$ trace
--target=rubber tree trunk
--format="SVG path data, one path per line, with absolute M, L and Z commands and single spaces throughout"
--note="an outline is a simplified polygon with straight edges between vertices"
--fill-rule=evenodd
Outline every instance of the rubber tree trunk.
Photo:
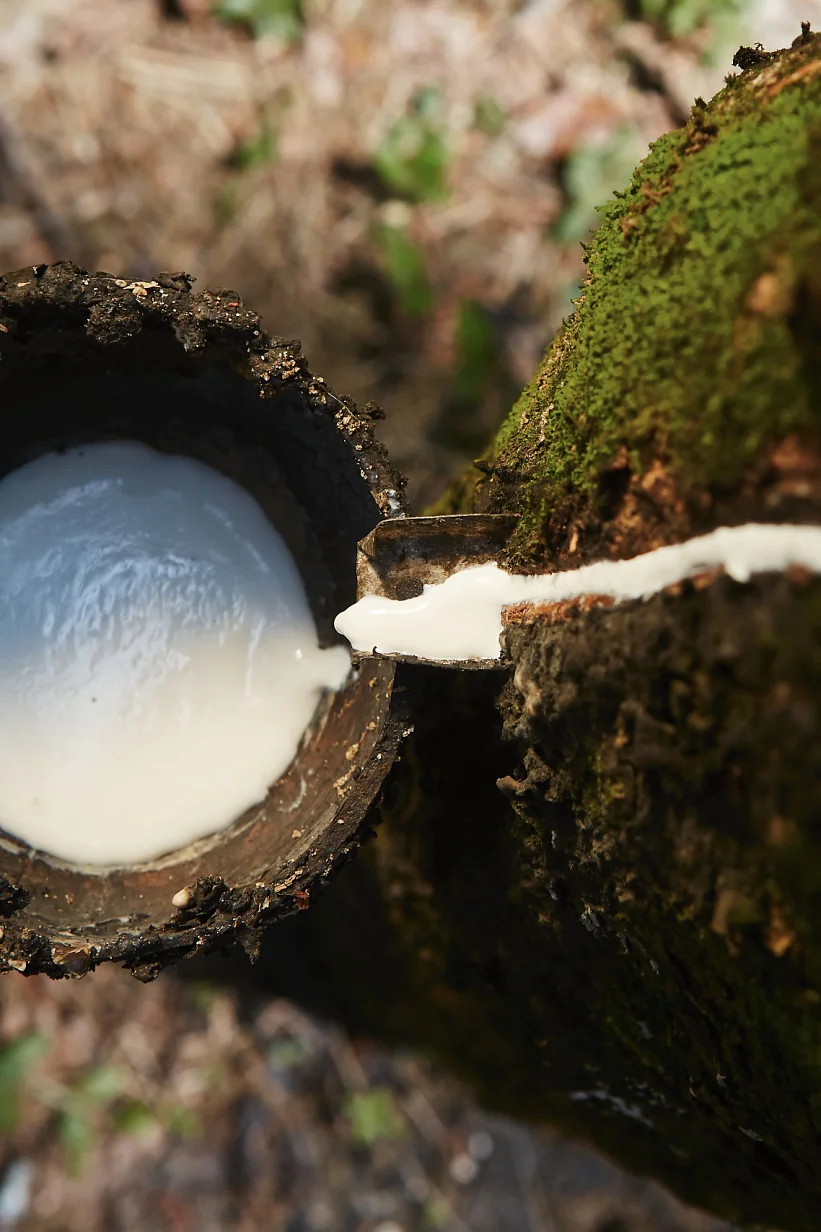
M 687 1199 L 737 1222 L 811 1232 L 821 1224 L 821 578 L 795 572 L 737 584 L 722 575 L 679 586 L 645 602 L 519 614 L 505 632 L 515 671 L 503 687 L 493 675 L 416 672 L 416 728 L 388 785 L 377 839 L 303 922 L 320 934 L 328 967 L 354 1024 L 435 1048 L 497 1107 L 583 1134 L 632 1169 L 661 1178 Z M 609 205 L 587 251 L 588 275 L 575 309 L 484 461 L 464 479 L 448 508 L 522 513 L 507 559 L 516 569 L 569 568 L 601 557 L 622 558 L 720 526 L 755 521 L 818 522 L 821 515 L 821 39 L 806 34 L 781 56 L 745 52 L 744 69 L 708 106 L 698 100 L 686 127 L 658 141 L 624 193 Z

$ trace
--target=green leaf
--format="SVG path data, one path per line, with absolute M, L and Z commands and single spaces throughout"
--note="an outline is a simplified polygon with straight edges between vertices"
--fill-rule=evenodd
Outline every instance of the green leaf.
M 378 227 L 375 238 L 376 245 L 381 254 L 388 280 L 396 294 L 403 311 L 410 317 L 423 317 L 432 310 L 434 299 L 428 275 L 424 254 L 404 228 L 385 224 Z
M 197 1139 L 201 1135 L 202 1127 L 199 1118 L 190 1110 L 181 1106 L 170 1106 L 162 1111 L 161 1118 L 168 1131 L 186 1140 Z
M 493 97 L 486 95 L 479 95 L 474 102 L 473 127 L 491 137 L 498 137 L 503 132 L 507 122 L 507 115 L 503 108 Z
M 0 1132 L 13 1132 L 19 1123 L 21 1088 L 30 1070 L 49 1050 L 50 1044 L 47 1038 L 40 1033 L 32 1032 L 18 1037 L 0 1048 Z
M 449 163 L 449 154 L 445 139 L 439 127 L 440 99 L 438 91 L 427 87 L 415 96 L 410 114 L 399 119 L 391 127 L 372 156 L 372 165 L 387 187 L 398 196 L 417 202 L 444 200 L 448 194 L 446 175 Z
M 119 1130 L 139 1137 L 146 1134 L 158 1124 L 157 1119 L 148 1106 L 143 1101 L 128 1099 L 113 1111 L 113 1120 L 115 1127 Z
M 188 1000 L 201 1014 L 208 1016 L 218 996 L 218 990 L 213 984 L 205 980 L 196 980 L 186 985 L 186 992 Z
M 369 1091 L 351 1095 L 345 1104 L 345 1113 L 351 1123 L 354 1139 L 357 1144 L 370 1147 L 380 1140 L 395 1140 L 404 1136 L 406 1129 L 405 1122 L 397 1109 L 393 1093 L 386 1087 L 377 1087 Z
M 436 1232 L 446 1228 L 453 1218 L 453 1209 L 444 1197 L 439 1196 L 431 1199 L 425 1204 L 422 1214 L 424 1228 Z
M 257 166 L 275 162 L 278 154 L 277 137 L 276 130 L 267 120 L 263 120 L 255 133 L 237 146 L 232 155 L 230 161 L 238 170 L 250 170 Z
M 126 1079 L 124 1072 L 116 1067 L 101 1065 L 89 1070 L 77 1080 L 71 1089 L 69 1099 L 76 1098 L 90 1104 L 108 1104 L 120 1095 L 124 1087 Z
M 604 142 L 595 142 L 577 147 L 566 162 L 563 175 L 563 184 L 567 202 L 565 208 L 553 228 L 553 235 L 560 242 L 568 243 L 585 238 L 596 223 L 597 207 L 629 178 L 645 147 L 642 138 L 632 126 L 622 125 Z
M 644 17 L 659 24 L 673 37 L 685 37 L 703 26 L 716 24 L 724 21 L 729 17 L 739 17 L 742 12 L 742 0 L 641 0 L 641 9 Z
M 94 1144 L 95 1134 L 93 1126 L 88 1115 L 82 1112 L 63 1110 L 58 1116 L 58 1131 L 66 1154 L 66 1170 L 72 1175 L 78 1174 L 88 1153 Z
M 466 400 L 475 401 L 480 397 L 492 379 L 498 368 L 498 350 L 496 337 L 490 317 L 484 307 L 476 301 L 464 300 L 460 306 L 456 327 L 456 366 L 454 380 L 457 395 Z
M 309 1045 L 300 1039 L 288 1037 L 276 1040 L 270 1045 L 267 1056 L 268 1064 L 275 1071 L 288 1071 L 302 1064 L 312 1056 L 312 1050 Z
M 235 217 L 239 207 L 239 199 L 235 183 L 226 181 L 218 188 L 211 203 L 214 220 L 221 226 L 225 226 Z
M 301 0 L 218 0 L 213 9 L 215 16 L 225 22 L 248 26 L 255 38 L 272 37 L 289 44 L 299 41 L 302 29 L 302 9 Z

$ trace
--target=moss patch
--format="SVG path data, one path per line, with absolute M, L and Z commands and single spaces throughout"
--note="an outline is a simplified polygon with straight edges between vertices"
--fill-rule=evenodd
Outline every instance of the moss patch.
M 574 533 L 582 538 L 579 557 L 607 545 L 607 517 L 599 498 L 602 469 L 624 456 L 634 477 L 660 461 L 669 469 L 695 528 L 710 525 L 714 503 L 739 488 L 764 449 L 793 432 L 817 434 L 821 401 L 817 339 L 821 313 L 821 38 L 816 38 L 733 79 L 708 106 L 698 101 L 686 126 L 658 140 L 624 192 L 602 210 L 602 223 L 587 249 L 588 275 L 575 309 L 500 432 L 492 455 L 493 475 L 477 499 L 486 508 L 521 507 L 524 517 L 510 555 L 516 567 L 531 567 L 562 557 Z

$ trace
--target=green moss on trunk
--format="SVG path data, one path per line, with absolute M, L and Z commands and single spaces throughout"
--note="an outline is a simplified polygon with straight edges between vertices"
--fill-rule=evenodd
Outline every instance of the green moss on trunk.
M 501 693 L 494 678 L 421 671 L 406 680 L 416 692 L 416 728 L 383 802 L 384 823 L 367 856 L 341 877 L 307 922 L 319 931 L 353 1022 L 437 1049 L 495 1105 L 585 1135 L 630 1167 L 664 1180 L 686 1198 L 740 1223 L 814 1232 L 821 1222 L 821 725 L 821 580 L 791 573 L 738 585 L 723 577 L 683 585 L 642 604 L 536 612 L 508 628 L 507 643 L 516 671 Z M 578 304 L 489 454 L 490 476 L 465 478 L 453 500 L 465 507 L 523 513 L 509 561 L 523 567 L 623 556 L 718 524 L 751 520 L 821 521 L 821 37 L 754 66 L 653 149 L 627 191 L 608 207 L 588 254 L 589 275 Z
M 588 274 L 573 313 L 504 426 L 491 453 L 492 478 L 478 487 L 477 508 L 522 508 L 524 517 L 511 551 L 512 564 L 527 568 L 562 559 L 575 536 L 582 556 L 606 549 L 618 554 L 639 544 L 677 538 L 682 531 L 745 515 L 750 496 L 767 496 L 767 449 L 792 433 L 817 447 L 821 391 L 821 38 L 817 38 L 731 80 L 709 106 L 697 102 L 687 126 L 658 140 L 624 192 L 603 209 L 602 224 L 586 251 Z M 613 492 L 630 480 L 636 489 L 653 468 L 665 468 L 667 509 L 646 512 L 626 536 L 622 526 L 609 526 Z M 782 503 L 779 514 L 796 512 Z

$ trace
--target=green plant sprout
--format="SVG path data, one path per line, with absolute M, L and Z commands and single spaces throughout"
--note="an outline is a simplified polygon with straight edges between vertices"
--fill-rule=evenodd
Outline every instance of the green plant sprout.
M 387 278 L 396 296 L 402 310 L 409 317 L 418 318 L 426 316 L 433 309 L 434 297 L 423 251 L 417 246 L 404 227 L 380 224 L 375 231 L 375 245 L 381 256 Z
M 604 201 L 628 179 L 634 167 L 644 151 L 644 143 L 636 129 L 629 125 L 622 125 L 614 131 L 606 141 L 591 141 L 578 147 L 568 158 L 563 171 L 563 185 L 566 197 L 566 205 L 553 228 L 554 238 L 563 244 L 585 239 L 596 223 L 597 212 L 600 202 Z
M 344 1111 L 351 1124 L 354 1140 L 360 1146 L 371 1147 L 381 1140 L 395 1140 L 403 1137 L 406 1131 L 405 1121 L 398 1111 L 393 1093 L 387 1087 L 376 1087 L 371 1090 L 352 1094 L 346 1102 Z
M 714 25 L 718 22 L 723 23 L 728 18 L 736 18 L 741 16 L 743 9 L 742 0 L 639 0 L 643 17 L 660 24 L 673 37 L 685 37 L 706 25 Z
M 107 1112 L 123 1092 L 126 1076 L 123 1071 L 113 1066 L 100 1065 L 79 1076 L 69 1087 L 54 1083 L 42 1087 L 38 1093 L 42 1101 L 54 1109 L 57 1119 L 58 1132 L 66 1154 L 66 1171 L 73 1175 L 78 1174 L 88 1153 L 94 1145 L 100 1114 Z
M 455 335 L 456 362 L 454 376 L 455 392 L 460 399 L 474 401 L 480 398 L 498 370 L 499 364 L 497 340 L 489 314 L 481 304 L 473 300 L 463 300 L 460 305 L 456 324 Z
M 216 17 L 224 22 L 243 25 L 249 28 L 254 38 L 271 37 L 287 44 L 296 43 L 301 36 L 303 20 L 301 0 L 217 0 L 213 10 Z
M 448 194 L 446 175 L 449 162 L 449 155 L 441 124 L 441 96 L 437 88 L 428 87 L 415 94 L 408 114 L 394 122 L 373 154 L 372 165 L 384 184 L 399 197 L 416 202 L 431 202 L 445 199 Z
M 22 1092 L 33 1068 L 46 1054 L 51 1046 L 45 1036 L 35 1031 L 15 1038 L 0 1048 L 0 1133 L 13 1133 L 20 1121 Z
M 277 129 L 265 116 L 260 122 L 256 131 L 237 146 L 230 157 L 231 164 L 237 171 L 247 171 L 262 165 L 274 163 L 278 157 Z
M 492 138 L 499 137 L 507 125 L 507 115 L 504 109 L 494 97 L 487 95 L 478 95 L 474 102 L 473 127 Z

